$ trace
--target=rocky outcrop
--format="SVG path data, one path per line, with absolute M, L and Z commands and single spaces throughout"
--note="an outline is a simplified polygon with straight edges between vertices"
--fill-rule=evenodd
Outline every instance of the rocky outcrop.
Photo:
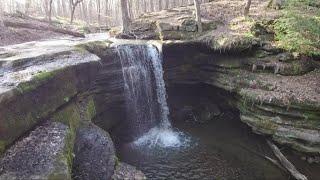
M 274 56 L 260 57 L 252 57 L 252 55 L 242 55 L 222 54 L 209 50 L 211 49 L 200 44 L 192 43 L 170 42 L 163 46 L 165 75 L 167 80 L 168 86 L 172 84 L 188 84 L 205 83 L 235 93 L 237 98 L 234 104 L 240 111 L 242 121 L 248 124 L 255 132 L 270 136 L 279 143 L 288 145 L 300 151 L 312 153 L 320 153 L 320 106 L 319 85 L 320 71 L 312 65 L 312 60 L 308 60 L 301 58 L 294 59 L 289 56 L 286 61 L 280 52 L 274 51 Z M 297 70 L 292 72 L 293 68 Z
M 73 178 L 84 179 L 110 179 L 114 172 L 116 158 L 112 141 L 108 133 L 94 125 L 91 122 L 97 115 L 104 125 L 114 121 L 103 113 L 121 109 L 122 104 L 124 104 L 122 95 L 123 85 L 121 66 L 116 49 L 109 46 L 112 42 L 96 37 L 85 38 L 76 41 L 68 40 L 63 40 L 29 43 L 1 48 L 0 55 L 0 116 L 0 153 L 5 152 L 1 161 L 0 179 L 71 179 L 71 170 L 73 166 Z M 31 134 L 26 136 L 33 128 L 37 128 Z M 17 165 L 18 161 L 23 161 L 21 165 Z M 36 152 L 41 156 L 36 158 Z M 43 125 L 43 120 L 47 121 Z M 35 152 L 32 148 L 36 148 Z
M 110 179 L 113 174 L 115 165 L 116 159 L 115 151 L 113 143 L 108 133 L 93 124 L 89 123 L 80 127 L 77 133 L 74 150 L 75 156 L 73 168 L 74 179 L 84 180 L 95 179 Z
M 2 151 L 8 145 L 28 131 L 45 118 L 56 111 L 60 107 L 78 94 L 87 90 L 94 79 L 98 70 L 99 65 L 98 61 L 101 60 L 97 56 L 92 54 L 87 51 L 71 46 L 64 41 L 46 43 L 41 42 L 35 43 L 30 43 L 13 46 L 4 47 L 1 53 L 7 55 L 1 57 L 0 82 L 0 142 Z
M 71 179 L 71 173 L 70 164 L 68 164 L 68 158 L 73 155 L 67 151 L 70 145 L 68 134 L 70 130 L 66 125 L 56 122 L 47 122 L 33 130 L 28 136 L 27 136 L 13 145 L 3 156 L 3 157 L 0 161 L 0 179 L 5 180 L 10 180 L 14 179 L 19 180 L 32 179 L 64 179 L 66 180 Z

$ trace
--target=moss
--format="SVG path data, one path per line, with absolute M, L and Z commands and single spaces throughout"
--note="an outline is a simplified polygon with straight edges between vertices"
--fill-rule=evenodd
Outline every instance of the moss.
M 115 156 L 115 169 L 120 165 L 120 161 L 119 157 Z
M 98 41 L 88 42 L 76 45 L 75 47 L 76 49 L 77 50 L 81 52 L 89 51 L 89 52 L 99 55 L 103 54 L 104 50 L 105 50 L 113 43 L 110 41 L 105 40 L 107 41 Z
M 320 114 L 317 112 L 304 112 L 303 115 L 304 116 L 306 120 L 320 120 Z M 319 122 L 320 124 L 320 121 Z
M 96 114 L 95 104 L 92 98 L 91 97 L 89 101 L 88 102 L 86 110 L 87 108 L 87 111 L 88 119 L 91 120 Z
M 71 174 L 73 162 L 74 154 L 73 152 L 74 144 L 76 136 L 76 127 L 72 126 L 70 126 L 70 129 L 67 135 L 65 150 L 64 155 L 69 168 L 69 174 Z
M 67 175 L 63 173 L 60 173 L 56 172 L 58 173 L 53 173 L 49 175 L 48 180 L 71 180 L 71 174 L 69 175 Z
M 53 115 L 52 119 L 56 121 L 61 122 L 68 126 L 69 128 L 65 141 L 65 148 L 63 153 L 59 159 L 58 162 L 59 163 L 67 162 L 69 169 L 69 173 L 71 174 L 72 165 L 73 159 L 73 145 L 75 140 L 77 128 L 79 127 L 80 123 L 80 112 L 77 106 L 74 102 L 71 102 L 71 103 L 61 110 Z M 56 177 L 59 177 L 59 173 L 58 176 Z M 57 176 L 52 176 L 55 177 Z
M 80 119 L 80 113 L 75 103 L 72 103 L 68 105 L 60 111 L 55 113 L 52 118 L 52 119 L 56 121 L 61 122 L 66 125 L 70 126 L 74 126 L 74 125 L 78 124 L 78 123 Z
M 35 75 L 30 81 L 26 82 L 20 83 L 17 88 L 20 93 L 23 93 L 31 91 L 35 89 L 45 82 L 52 78 L 53 78 L 57 71 L 52 71 L 50 72 L 42 72 Z
M 316 7 L 310 6 L 310 4 L 314 4 L 319 0 L 289 0 L 282 12 L 282 16 L 276 21 L 274 25 L 274 29 L 276 34 L 277 45 L 280 47 L 292 52 L 299 52 L 299 53 L 311 56 L 320 56 L 320 19 L 320 10 Z
M 6 146 L 6 142 L 5 141 L 1 141 L 0 139 L 0 157 L 2 153 L 3 154 L 5 150 Z

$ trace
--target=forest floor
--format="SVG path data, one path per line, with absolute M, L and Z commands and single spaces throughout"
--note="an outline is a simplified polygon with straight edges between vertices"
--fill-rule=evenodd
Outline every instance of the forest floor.
M 51 24 L 46 20 L 42 18 L 38 18 L 28 16 L 19 12 L 13 14 L 6 14 L 3 19 L 5 23 L 10 23 L 10 26 L 0 27 L 0 46 L 12 45 L 32 41 L 45 40 L 49 39 L 58 38 L 72 37 L 73 33 L 77 35 L 83 35 L 87 33 L 94 33 L 99 32 L 103 29 L 107 29 L 104 27 L 97 27 L 92 25 L 88 26 L 85 22 L 80 21 L 76 21 L 71 25 L 68 19 L 59 17 L 53 19 Z M 68 32 L 59 32 L 59 30 L 66 31 Z
M 204 21 L 218 21 L 223 23 L 223 26 L 219 26 L 216 30 L 212 32 L 215 36 L 220 35 L 245 33 L 250 31 L 250 20 L 252 18 L 256 19 L 260 18 L 273 18 L 279 14 L 277 10 L 270 10 L 266 11 L 265 8 L 267 6 L 268 0 L 261 0 L 253 1 L 250 10 L 250 19 L 246 19 L 242 16 L 244 3 L 244 0 L 222 0 L 220 1 L 206 3 L 201 5 L 201 13 Z M 11 27 L 1 28 L 0 26 L 0 46 L 10 45 L 15 44 L 32 41 L 49 39 L 57 37 L 69 36 L 64 34 L 46 30 L 41 30 L 26 28 L 15 28 Z M 151 21 L 160 19 L 165 22 L 177 23 L 185 18 L 192 17 L 193 15 L 193 6 L 186 6 L 158 12 L 148 13 L 141 17 L 146 18 Z M 22 22 L 37 25 L 48 25 L 48 22 L 41 20 L 21 18 L 19 15 L 7 15 L 4 20 L 15 22 Z M 66 25 L 54 23 L 55 26 L 64 26 Z
M 0 46 L 10 45 L 22 43 L 32 41 L 42 40 L 46 39 L 50 39 L 56 37 L 62 37 L 67 35 L 46 30 L 40 30 L 27 28 L 23 28 L 19 27 L 20 28 L 8 27 L 0 27 Z M 29 23 L 35 25 L 48 25 L 48 23 L 35 20 L 28 19 L 24 19 L 17 16 L 11 16 L 7 15 L 4 19 L 5 21 L 16 22 L 20 22 Z
M 250 32 L 250 22 L 253 22 L 253 20 L 271 20 L 277 18 L 280 14 L 278 10 L 267 8 L 269 0 L 260 0 L 252 1 L 249 17 L 245 18 L 243 15 L 243 11 L 245 3 L 243 0 L 220 0 L 217 1 L 201 4 L 201 16 L 203 22 L 210 21 L 220 22 L 221 23 L 216 30 L 211 32 L 216 36 L 230 34 L 241 34 L 245 33 Z M 186 6 L 182 7 L 174 8 L 169 10 L 165 10 L 158 12 L 149 13 L 142 16 L 141 15 L 141 19 L 147 19 L 150 21 L 159 21 L 168 23 L 173 24 L 179 24 L 185 19 L 189 18 L 193 18 L 194 14 L 194 6 Z

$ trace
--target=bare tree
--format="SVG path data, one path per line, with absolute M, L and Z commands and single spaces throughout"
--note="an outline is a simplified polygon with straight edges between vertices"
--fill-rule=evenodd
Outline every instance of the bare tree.
M 128 33 L 129 31 L 130 20 L 128 12 L 128 4 L 127 0 L 120 0 L 121 11 L 122 25 L 122 30 L 120 30 L 124 33 Z
M 49 0 L 49 22 L 51 25 L 52 21 L 52 8 L 53 0 Z
M 44 0 L 44 7 L 46 15 L 46 17 L 50 24 L 52 21 L 52 10 L 53 0 Z
M 100 0 L 97 0 L 97 7 L 98 17 L 98 21 L 100 27 L 101 24 L 101 4 Z
M 71 12 L 70 23 L 72 24 L 74 20 L 74 16 L 76 8 L 83 0 L 69 0 L 70 2 L 70 8 Z
M 30 11 L 30 9 L 32 2 L 31 0 L 26 0 L 25 3 L 25 14 L 28 15 L 29 15 Z
M 200 4 L 199 0 L 194 0 L 194 4 L 195 10 L 196 20 L 198 28 L 198 32 L 202 33 L 201 32 L 203 31 L 201 19 L 201 15 Z
M 0 28 L 4 28 L 3 18 L 4 14 L 3 0 L 0 0 Z
M 248 16 L 249 14 L 249 12 L 251 4 L 251 0 L 247 0 L 244 10 L 244 16 Z

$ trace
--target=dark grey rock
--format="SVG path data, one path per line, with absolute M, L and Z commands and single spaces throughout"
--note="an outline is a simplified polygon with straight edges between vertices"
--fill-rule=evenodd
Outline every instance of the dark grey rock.
M 112 177 L 113 180 L 142 180 L 147 179 L 143 172 L 135 168 L 135 167 L 125 163 L 119 163 L 116 168 L 113 176 Z
M 74 160 L 73 169 L 73 173 L 74 179 L 83 180 L 106 180 L 110 179 L 114 172 L 115 164 L 116 159 L 114 146 L 112 141 L 108 133 L 91 123 L 79 128 L 77 134 L 74 149 L 75 156 Z
M 0 180 L 29 180 L 62 179 L 66 180 L 71 179 L 71 175 L 67 159 L 70 155 L 66 150 L 67 146 L 69 145 L 67 136 L 68 134 L 69 128 L 61 123 L 53 122 L 47 122 L 34 130 L 26 137 L 16 143 L 10 148 L 9 148 L 0 161 Z

